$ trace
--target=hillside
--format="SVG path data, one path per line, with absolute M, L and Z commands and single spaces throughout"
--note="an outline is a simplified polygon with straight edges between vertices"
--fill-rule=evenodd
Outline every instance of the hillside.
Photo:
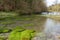
M 49 7 L 48 6 L 48 11 L 55 12 L 60 12 L 60 4 L 57 4 L 53 5 Z

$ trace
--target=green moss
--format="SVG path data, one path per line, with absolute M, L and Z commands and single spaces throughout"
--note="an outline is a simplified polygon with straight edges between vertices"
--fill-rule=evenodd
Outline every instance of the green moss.
M 0 27 L 0 33 L 7 33 L 11 31 L 12 30 L 4 27 Z
M 25 24 L 22 26 L 27 27 L 35 25 L 32 23 L 28 23 L 30 24 Z
M 5 22 L 1 22 L 1 24 L 12 24 L 16 22 L 13 21 L 3 21 Z
M 9 40 L 19 40 L 21 36 L 19 35 L 21 35 L 21 31 L 25 30 L 20 28 L 21 27 L 17 27 L 15 28 L 14 29 L 10 34 L 9 36 Z
M 7 33 L 11 30 L 4 29 L 6 30 L 0 30 L 0 33 Z
M 17 27 L 13 28 L 13 31 L 18 31 L 16 32 L 20 31 L 24 31 L 26 29 L 24 29 L 20 26 L 15 26 Z
M 1 32 L 5 33 L 11 31 L 7 29 L 6 29 Z
M 25 40 L 23 39 L 27 40 L 31 40 L 32 37 L 34 37 L 35 32 L 34 34 L 35 31 L 31 30 L 26 30 L 22 32 L 21 33 L 21 40 Z
M 5 40 L 4 36 L 0 36 L 0 40 Z
M 21 32 L 12 31 L 9 36 L 8 40 L 19 40 L 20 38 Z
M 30 39 L 34 36 L 35 32 L 36 31 L 31 30 L 27 30 L 16 28 L 18 29 L 14 29 L 10 34 L 8 40 L 32 40 Z

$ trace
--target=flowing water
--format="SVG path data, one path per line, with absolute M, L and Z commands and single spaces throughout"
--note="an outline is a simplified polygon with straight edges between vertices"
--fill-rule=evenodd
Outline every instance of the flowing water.
M 7 24 L 5 25 L 5 24 L 2 24 L 0 23 L 0 26 L 5 26 L 10 28 L 10 27 L 15 27 L 15 26 L 23 26 L 23 28 L 26 28 L 26 29 L 32 29 L 35 30 L 37 33 L 36 37 L 33 38 L 34 40 L 59 40 L 60 39 L 60 21 L 56 21 L 57 20 L 51 19 L 51 18 L 46 18 L 46 17 L 39 16 L 31 19 L 32 20 L 24 21 L 24 20 L 15 20 L 15 23 L 12 24 Z M 31 24 L 34 24 L 32 26 L 27 26 L 26 27 L 22 25 L 30 24 L 31 23 Z M 45 33 L 41 35 L 40 33 L 42 32 L 42 33 Z M 12 20 L 13 22 L 14 20 Z M 45 36 L 43 36 L 45 34 Z M 3 21 L 0 21 L 3 22 Z M 42 36 L 42 37 L 41 36 Z M 41 38 L 40 38 L 41 37 Z
M 57 21 L 53 19 L 47 18 L 45 25 L 44 31 L 42 32 L 46 33 L 47 37 L 47 40 L 51 39 L 52 40 L 60 40 L 60 21 Z
M 40 23 L 42 23 L 42 26 L 40 25 L 41 28 L 42 28 L 42 32 L 44 33 L 42 34 L 39 32 L 39 33 L 37 33 L 37 35 L 34 40 L 60 40 L 60 21 L 56 21 L 57 20 L 51 19 L 51 18 L 45 18 L 45 20 L 44 20 L 44 17 L 40 20 Z M 39 31 L 39 27 L 36 28 Z M 42 27 L 43 27 L 43 28 Z M 38 28 L 38 29 L 37 28 Z M 43 36 L 44 35 L 44 36 Z M 42 36 L 42 37 L 41 36 Z

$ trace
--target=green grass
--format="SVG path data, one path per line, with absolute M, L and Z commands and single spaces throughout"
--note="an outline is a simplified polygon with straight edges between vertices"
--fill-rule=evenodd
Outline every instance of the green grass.
M 60 21 L 60 15 L 42 15 L 42 16 L 53 19 L 59 21 Z
M 33 15 L 32 17 L 30 16 L 13 16 L 15 17 L 10 17 L 0 18 L 0 20 L 22 20 L 23 21 L 24 20 L 29 21 L 27 20 L 32 20 L 33 19 Z
M 0 20 L 13 20 L 11 19 L 18 20 L 32 20 L 35 16 L 38 17 L 35 15 L 31 15 L 19 16 L 19 14 L 15 12 L 0 12 Z
M 14 12 L 0 12 L 0 20 L 11 19 L 9 18 L 14 19 L 12 18 L 18 15 L 18 14 Z
M 15 16 L 11 17 L 13 16 L 2 18 L 0 18 L 0 22 L 1 20 L 0 24 L 6 24 L 4 25 L 8 24 L 12 24 L 17 23 L 14 21 L 32 21 L 34 17 L 35 18 L 38 18 L 38 16 L 32 15 L 30 16 Z M 31 23 L 29 24 L 25 24 L 25 26 L 34 25 Z M 6 12 L 6 14 L 7 14 L 7 13 Z

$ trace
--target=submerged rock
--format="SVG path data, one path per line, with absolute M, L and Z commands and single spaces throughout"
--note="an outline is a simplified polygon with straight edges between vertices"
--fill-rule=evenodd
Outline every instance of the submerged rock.
M 36 36 L 31 40 L 47 40 L 46 37 L 47 36 L 43 33 L 37 33 Z
M 13 30 L 10 34 L 8 40 L 32 40 L 30 39 L 34 36 L 35 32 L 34 30 L 29 30 L 19 29 L 20 28 Z

